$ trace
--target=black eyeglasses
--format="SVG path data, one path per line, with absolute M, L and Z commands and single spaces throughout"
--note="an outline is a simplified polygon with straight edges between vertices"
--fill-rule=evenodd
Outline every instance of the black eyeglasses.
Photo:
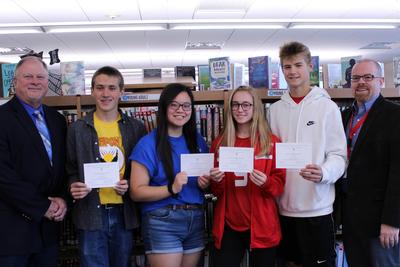
M 171 110 L 177 111 L 181 106 L 184 111 L 191 111 L 192 107 L 192 104 L 188 102 L 186 102 L 182 103 L 182 104 L 176 101 L 171 101 L 169 104 L 169 108 L 173 109 Z
M 231 107 L 231 108 L 233 111 L 237 111 L 239 108 L 240 107 L 241 107 L 243 111 L 247 111 L 251 109 L 250 108 L 254 105 L 252 103 L 246 102 L 238 103 L 240 102 L 232 102 Z
M 351 81 L 354 82 L 359 82 L 361 78 L 362 79 L 364 79 L 362 80 L 366 82 L 370 82 L 375 78 L 382 78 L 380 77 L 376 77 L 372 74 L 366 74 L 361 76 L 359 75 L 354 75 L 351 77 Z

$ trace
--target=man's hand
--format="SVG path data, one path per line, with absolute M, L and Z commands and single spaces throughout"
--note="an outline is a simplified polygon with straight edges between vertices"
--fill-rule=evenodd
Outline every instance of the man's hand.
M 47 219 L 52 220 L 54 216 L 54 215 L 59 208 L 57 203 L 53 201 L 51 201 L 50 205 L 45 214 L 44 215 Z
M 323 174 L 320 166 L 316 164 L 308 164 L 310 165 L 306 165 L 306 167 L 300 170 L 300 173 L 299 173 L 304 179 L 317 183 L 321 182 Z
M 381 229 L 379 238 L 380 240 L 380 242 L 383 248 L 391 248 L 398 244 L 399 242 L 399 228 L 394 227 L 389 225 L 383 224 L 381 224 Z
M 52 217 L 53 220 L 58 222 L 63 220 L 66 214 L 67 210 L 67 206 L 65 201 L 64 200 L 64 199 L 57 197 L 49 197 L 49 201 L 50 199 L 52 203 L 54 202 L 57 206 L 58 208 L 53 212 Z
M 126 179 L 123 179 L 119 181 L 118 182 L 114 188 L 113 186 L 114 190 L 118 193 L 117 194 L 122 196 L 123 195 L 127 192 L 129 187 L 128 182 Z
M 92 189 L 87 187 L 87 185 L 81 182 L 75 182 L 70 185 L 70 192 L 73 198 L 73 199 L 77 200 L 79 199 L 83 199 Z

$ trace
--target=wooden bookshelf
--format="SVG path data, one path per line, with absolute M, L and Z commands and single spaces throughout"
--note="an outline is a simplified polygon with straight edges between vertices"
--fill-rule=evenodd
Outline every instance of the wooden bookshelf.
M 125 90 L 128 91 L 132 92 L 137 91 L 144 91 L 156 89 L 162 89 L 167 85 L 171 83 L 180 83 L 186 86 L 191 88 L 195 88 L 196 84 L 196 81 L 192 78 L 194 77 L 163 77 L 161 78 L 139 78 L 132 80 L 130 80 L 128 85 L 127 83 L 125 86 Z

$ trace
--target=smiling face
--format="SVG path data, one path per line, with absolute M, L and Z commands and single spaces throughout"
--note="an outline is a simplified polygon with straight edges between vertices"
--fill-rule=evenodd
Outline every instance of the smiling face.
M 365 81 L 364 78 L 360 78 L 357 82 L 352 79 L 351 86 L 353 94 L 357 102 L 361 103 L 365 103 L 373 97 L 379 95 L 385 79 L 382 78 L 376 65 L 373 61 L 362 61 L 356 64 L 355 64 L 352 70 L 352 77 L 361 77 L 367 75 L 373 75 L 374 78 L 370 81 Z
M 232 115 L 237 124 L 240 125 L 250 124 L 252 120 L 254 107 L 253 106 L 253 99 L 251 95 L 247 92 L 243 91 L 237 91 L 232 98 L 231 106 L 232 114 Z
M 188 122 L 190 118 L 192 113 L 191 100 L 187 92 L 181 92 L 174 98 L 168 106 L 167 111 L 167 117 L 169 124 L 168 128 L 172 129 L 176 129 L 177 128 L 182 129 L 184 125 Z M 188 104 L 190 104 L 190 108 L 188 108 Z
M 296 55 L 282 59 L 282 70 L 286 81 L 290 90 L 308 91 L 310 86 L 310 73 L 312 69 L 312 64 L 307 62 L 305 56 L 301 53 Z
M 39 107 L 41 103 L 43 98 L 46 94 L 48 90 L 48 72 L 39 59 L 35 58 L 29 58 L 24 61 L 19 67 L 16 71 L 15 76 L 13 81 L 14 83 L 16 94 L 21 100 L 35 108 Z
M 109 113 L 118 112 L 118 103 L 123 91 L 119 86 L 119 78 L 116 76 L 111 76 L 104 74 L 99 74 L 94 80 L 94 84 L 92 90 L 92 96 L 94 97 L 96 104 L 96 112 Z

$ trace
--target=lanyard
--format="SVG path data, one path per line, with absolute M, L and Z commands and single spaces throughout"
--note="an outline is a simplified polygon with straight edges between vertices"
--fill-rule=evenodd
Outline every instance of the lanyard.
M 368 110 L 356 124 L 354 127 L 352 127 L 354 115 L 352 114 L 350 119 L 349 126 L 350 127 L 348 139 L 348 157 L 350 157 L 351 152 L 351 148 L 352 140 L 353 138 L 362 126 L 366 119 L 369 111 Z

